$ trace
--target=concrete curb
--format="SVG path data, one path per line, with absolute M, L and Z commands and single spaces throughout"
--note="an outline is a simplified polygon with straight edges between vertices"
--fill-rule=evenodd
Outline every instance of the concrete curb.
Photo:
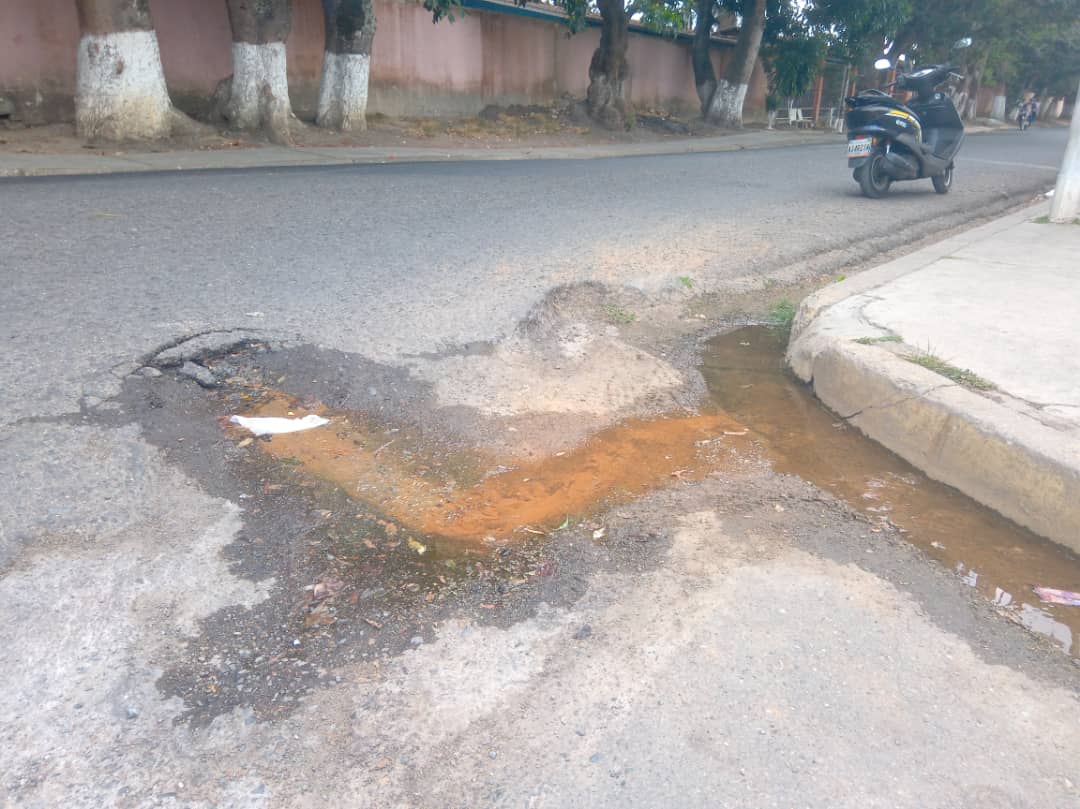
M 757 130 L 717 137 L 675 140 L 667 142 L 536 147 L 439 149 L 428 147 L 289 147 L 269 145 L 253 148 L 222 150 L 182 150 L 158 152 L 119 152 L 112 154 L 0 154 L 0 177 L 55 176 L 174 171 L 225 170 L 304 166 L 308 167 L 433 162 L 530 160 L 577 160 L 602 158 L 694 154 L 766 149 L 838 142 L 838 135 L 826 132 L 782 132 Z
M 1080 456 L 1057 431 L 1013 408 L 1000 397 L 981 395 L 901 358 L 883 346 L 856 343 L 858 338 L 882 336 L 885 332 L 862 315 L 862 308 L 873 299 L 873 290 L 897 278 L 922 269 L 960 249 L 1044 214 L 1049 206 L 1045 202 L 928 247 L 809 296 L 799 308 L 786 358 L 795 374 L 810 384 L 821 401 L 850 423 L 933 478 L 949 485 L 1040 535 L 1080 552 Z
M 223 150 L 184 150 L 157 152 L 122 152 L 106 155 L 84 154 L 29 154 L 0 152 L 0 177 L 68 176 L 175 171 L 231 170 L 261 168 L 340 166 L 402 163 L 519 160 L 578 160 L 623 157 L 718 153 L 733 151 L 769 149 L 818 144 L 834 144 L 840 141 L 838 133 L 815 131 L 751 130 L 717 137 L 680 139 L 666 142 L 567 146 L 456 149 L 447 151 L 426 147 L 285 147 L 268 145 L 255 148 Z M 976 134 L 995 131 L 987 126 L 968 130 Z

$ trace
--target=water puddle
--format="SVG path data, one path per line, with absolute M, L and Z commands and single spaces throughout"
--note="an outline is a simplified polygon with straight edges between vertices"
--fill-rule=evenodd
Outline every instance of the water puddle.
M 714 403 L 755 433 L 777 471 L 800 476 L 882 523 L 888 521 L 905 531 L 905 537 L 950 568 L 968 585 L 979 590 L 1009 618 L 1037 632 L 1050 636 L 1064 650 L 1080 656 L 1080 608 L 1044 606 L 1032 592 L 1033 585 L 1080 591 L 1080 558 L 1016 525 L 951 488 L 931 480 L 909 464 L 839 420 L 816 400 L 811 391 L 787 373 L 783 358 L 786 340 L 772 329 L 750 326 L 711 340 L 703 359 L 703 370 Z
M 430 561 L 516 540 L 528 542 L 678 480 L 693 480 L 762 453 L 778 472 L 800 476 L 850 504 L 873 520 L 869 534 L 882 533 L 889 523 L 987 597 L 1007 617 L 1054 640 L 1065 652 L 1080 655 L 1080 608 L 1043 606 L 1031 591 L 1036 585 L 1080 591 L 1080 560 L 1070 552 L 1019 527 L 946 486 L 933 481 L 826 410 L 806 387 L 785 372 L 783 336 L 765 327 L 747 327 L 710 341 L 701 366 L 714 404 L 698 416 L 627 421 L 595 434 L 579 448 L 534 462 L 514 463 L 478 452 L 446 449 L 446 443 L 415 428 L 387 426 L 360 413 L 333 411 L 312 400 L 302 403 L 278 393 L 253 389 L 244 415 L 300 417 L 312 413 L 331 418 L 331 425 L 258 442 L 258 447 L 283 465 L 293 465 L 339 487 L 355 501 L 405 529 L 399 539 Z M 251 441 L 240 427 L 225 427 L 238 443 Z
M 341 486 L 348 494 L 421 535 L 464 542 L 503 541 L 524 534 L 538 535 L 554 529 L 571 517 L 578 518 L 628 500 L 678 479 L 699 479 L 722 463 L 722 459 L 749 441 L 747 429 L 724 413 L 652 421 L 630 420 L 593 435 L 582 447 L 536 462 L 504 467 L 495 458 L 441 454 L 415 434 L 400 430 L 387 431 L 353 413 L 338 413 L 316 406 L 309 410 L 280 395 L 271 395 L 252 411 L 261 416 L 302 416 L 312 412 L 331 418 L 331 426 L 278 436 L 262 444 L 265 451 L 284 462 L 303 466 L 307 471 Z

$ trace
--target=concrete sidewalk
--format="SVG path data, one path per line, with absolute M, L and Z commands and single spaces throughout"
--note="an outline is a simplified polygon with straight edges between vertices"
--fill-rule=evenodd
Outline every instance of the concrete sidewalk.
M 1042 204 L 932 246 L 814 294 L 801 304 L 787 357 L 796 375 L 811 383 L 820 399 L 845 419 L 922 470 L 1042 535 L 1080 552 L 1080 332 L 1074 323 L 1080 301 L 1080 226 L 1043 224 L 1049 205 Z M 954 382 L 961 369 L 978 375 Z M 912 362 L 913 356 L 937 371 Z
M 689 137 L 650 142 L 621 142 L 557 146 L 526 146 L 457 148 L 361 146 L 357 147 L 309 146 L 290 147 L 267 144 L 238 148 L 184 150 L 128 151 L 119 145 L 112 154 L 93 153 L 23 152 L 0 149 L 0 177 L 87 175 L 97 174 L 267 168 L 299 166 L 329 166 L 388 163 L 558 159 L 563 160 L 686 154 L 766 149 L 843 142 L 844 135 L 829 131 L 779 129 L 769 130 L 753 129 L 712 137 Z M 982 134 L 1004 128 L 978 125 L 967 128 L 968 134 Z

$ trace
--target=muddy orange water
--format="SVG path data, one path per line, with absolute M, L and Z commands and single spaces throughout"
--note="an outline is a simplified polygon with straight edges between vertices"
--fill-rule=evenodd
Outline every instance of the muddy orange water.
M 1080 608 L 1041 604 L 1032 592 L 1033 585 L 1080 591 L 1080 559 L 1066 549 L 1032 534 L 949 487 L 933 481 L 829 412 L 783 367 L 784 336 L 764 327 L 747 327 L 710 341 L 701 366 L 712 396 L 712 411 L 698 416 L 627 422 L 594 435 L 579 449 L 507 470 L 497 459 L 471 454 L 443 454 L 415 436 L 366 421 L 362 414 L 303 410 L 284 397 L 270 395 L 258 409 L 260 415 L 303 415 L 312 411 L 331 417 L 332 425 L 300 433 L 277 436 L 259 446 L 274 456 L 342 486 L 350 494 L 420 534 L 466 543 L 556 528 L 570 515 L 581 517 L 679 479 L 699 479 L 755 444 L 779 472 L 799 475 L 885 525 L 887 521 L 999 606 L 1005 616 L 1052 638 L 1064 650 L 1080 656 Z M 882 530 L 868 527 L 868 540 Z
M 495 459 L 456 460 L 456 478 L 448 478 L 445 470 L 432 472 L 441 461 L 407 434 L 379 432 L 352 414 L 305 410 L 277 395 L 258 407 L 259 416 L 303 415 L 312 411 L 331 418 L 331 426 L 278 436 L 261 446 L 273 456 L 302 465 L 307 471 L 342 486 L 347 492 L 419 533 L 463 540 L 505 539 L 523 531 L 542 531 L 559 526 L 569 515 L 581 516 L 597 510 L 598 506 L 627 500 L 678 479 L 699 479 L 716 467 L 715 454 L 708 449 L 716 441 L 747 442 L 748 430 L 724 413 L 650 421 L 632 420 L 595 434 L 580 448 L 535 462 L 516 465 L 512 470 L 498 466 Z M 481 471 L 485 461 L 493 472 Z
M 763 445 L 776 471 L 798 475 L 840 498 L 867 515 L 892 522 L 906 532 L 906 538 L 953 570 L 964 582 L 984 593 L 1007 617 L 1051 637 L 1064 650 L 1080 656 L 1080 607 L 1043 605 L 1032 591 L 1033 585 L 1080 591 L 1080 558 L 1063 547 L 1034 535 L 948 486 L 936 482 L 843 422 L 819 403 L 809 390 L 786 371 L 783 356 L 786 340 L 771 329 L 750 326 L 712 340 L 704 354 L 702 370 L 716 405 L 751 429 Z

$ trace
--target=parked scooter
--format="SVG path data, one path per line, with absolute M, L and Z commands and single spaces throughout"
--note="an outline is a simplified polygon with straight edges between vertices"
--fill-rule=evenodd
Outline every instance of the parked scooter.
M 964 129 L 962 121 L 950 97 L 935 89 L 954 74 L 954 68 L 946 65 L 931 65 L 901 76 L 885 87 L 914 92 L 914 97 L 906 106 L 882 90 L 867 90 L 847 99 L 848 163 L 864 194 L 872 198 L 879 198 L 887 194 L 893 182 L 930 178 L 937 193 L 946 195 L 952 186 L 955 157 L 963 141 Z M 886 58 L 875 64 L 880 70 L 892 66 Z M 971 40 L 967 37 L 955 44 L 958 48 L 970 46 Z

